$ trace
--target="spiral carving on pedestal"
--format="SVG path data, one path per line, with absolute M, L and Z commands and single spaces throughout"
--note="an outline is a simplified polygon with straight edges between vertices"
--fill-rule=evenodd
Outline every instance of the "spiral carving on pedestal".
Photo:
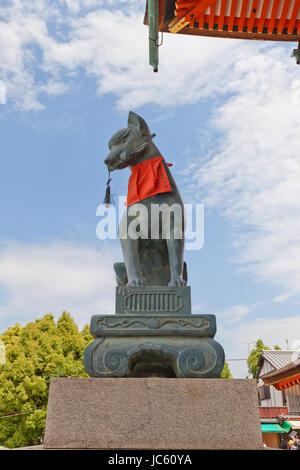
M 201 372 L 205 365 L 205 358 L 203 353 L 199 349 L 193 348 L 188 348 L 183 350 L 180 354 L 178 358 L 178 365 L 183 377 L 198 377 L 201 373 Z
M 100 339 L 99 343 L 95 345 L 92 354 L 91 366 L 87 367 L 88 364 L 86 365 L 88 373 L 93 377 L 123 377 L 127 371 L 128 365 L 128 358 L 127 354 L 125 350 L 117 349 L 112 349 L 106 352 L 102 350 L 103 344 L 103 338 L 97 338 L 91 345 L 96 342 Z
M 128 358 L 127 353 L 123 350 L 117 349 L 113 349 L 105 353 L 103 359 L 104 365 L 109 371 L 114 373 L 114 375 L 117 373 L 121 375 L 127 370 L 128 362 Z

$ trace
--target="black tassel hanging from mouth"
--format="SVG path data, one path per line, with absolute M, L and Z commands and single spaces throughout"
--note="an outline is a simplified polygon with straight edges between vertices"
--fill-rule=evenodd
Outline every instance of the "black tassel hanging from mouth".
M 111 195 L 110 184 L 111 180 L 110 175 L 110 170 L 108 174 L 108 179 L 106 183 L 106 191 L 104 201 L 105 206 L 108 207 L 111 203 Z

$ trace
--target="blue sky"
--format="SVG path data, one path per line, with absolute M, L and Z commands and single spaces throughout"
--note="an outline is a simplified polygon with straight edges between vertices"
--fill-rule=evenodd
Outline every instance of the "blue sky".
M 107 174 L 103 161 L 108 151 L 107 142 L 115 130 L 126 126 L 128 111 L 133 110 L 145 118 L 152 132 L 157 133 L 156 144 L 167 160 L 174 163 L 172 169 L 184 201 L 205 204 L 205 242 L 202 250 L 186 252 L 194 313 L 216 313 L 218 332 L 216 338 L 224 347 L 227 358 L 245 358 L 256 339 L 261 338 L 270 346 L 277 344 L 284 348 L 300 338 L 299 304 L 300 282 L 300 191 L 299 187 L 300 165 L 300 69 L 289 56 L 294 45 L 165 35 L 160 54 L 160 71 L 155 75 L 148 64 L 147 28 L 142 24 L 144 2 L 132 1 L 126 11 L 122 1 L 64 0 L 53 2 L 49 0 L 3 1 L 0 10 L 0 79 L 6 88 L 6 104 L 0 104 L 1 169 L 0 180 L 0 332 L 17 322 L 23 324 L 49 312 L 58 317 L 64 308 L 68 310 L 80 326 L 85 325 L 93 313 L 114 313 L 114 282 L 112 263 L 122 257 L 118 241 L 99 241 L 96 236 L 96 208 L 103 199 Z M 113 174 L 112 193 L 115 198 L 126 193 L 129 170 Z M 247 369 L 243 362 L 229 362 L 234 377 L 246 377 Z

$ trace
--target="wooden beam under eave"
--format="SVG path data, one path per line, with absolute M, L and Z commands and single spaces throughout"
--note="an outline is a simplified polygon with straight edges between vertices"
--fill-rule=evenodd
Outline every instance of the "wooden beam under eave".
M 300 7 L 300 0 L 295 0 L 294 5 L 292 12 L 288 29 L 288 33 L 291 34 L 293 31 L 296 21 L 297 17 Z
M 224 22 L 226 9 L 227 1 L 228 0 L 221 0 L 220 13 L 218 21 L 218 30 L 222 31 L 223 29 Z
M 244 24 L 247 10 L 248 6 L 248 1 L 250 0 L 242 0 L 242 5 L 239 22 L 238 25 L 238 30 L 239 32 L 243 32 Z
M 279 9 L 280 0 L 274 0 L 274 1 L 271 13 L 270 21 L 268 27 L 269 32 L 272 33 L 274 28 L 277 17 L 278 7 Z
M 264 0 L 264 1 L 260 16 L 258 28 L 258 33 L 262 33 L 263 29 L 265 25 L 266 16 L 268 11 L 269 5 L 270 0 Z
M 232 32 L 234 23 L 235 18 L 235 14 L 237 6 L 237 0 L 232 0 L 231 8 L 230 13 L 230 18 L 228 22 L 228 31 Z
M 300 379 L 300 365 L 296 365 L 298 366 L 290 368 L 285 367 L 286 370 L 280 371 L 276 371 L 266 374 L 266 377 L 262 376 L 261 378 L 266 386 L 279 384 L 281 382 L 288 382 L 298 379 Z
M 251 32 L 253 28 L 256 15 L 257 8 L 258 4 L 258 0 L 253 0 L 251 8 L 251 11 L 248 24 L 248 31 Z
M 272 34 L 250 33 L 241 31 L 232 31 L 234 32 L 215 30 L 192 28 L 187 26 L 177 34 L 183 34 L 197 36 L 213 37 L 217 37 L 235 39 L 255 40 L 264 41 L 296 42 L 300 40 L 300 34 L 292 34 L 290 35 L 286 34 L 282 35 Z M 163 26 L 159 31 L 170 33 L 170 32 L 166 26 Z
M 297 385 L 300 383 L 300 374 L 299 376 L 294 378 L 278 382 L 273 385 L 276 389 L 282 391 Z
M 179 1 L 177 0 L 175 3 L 176 10 L 180 5 L 180 8 L 186 7 L 184 8 L 190 8 L 194 6 L 195 4 L 195 0 L 181 0 Z
M 287 14 L 290 6 L 290 0 L 284 0 L 284 2 L 281 14 L 277 32 L 278 34 L 282 34 L 283 29 L 285 25 L 286 19 Z
M 210 13 L 209 17 L 210 15 L 209 26 L 209 30 L 213 30 L 214 23 L 215 17 L 216 5 L 216 1 L 211 7 Z
M 203 28 L 204 24 L 204 16 L 205 18 L 204 12 L 202 13 L 201 14 L 197 20 L 198 24 L 199 24 L 199 28 Z
M 168 25 L 169 32 L 173 33 L 177 33 L 187 26 L 191 22 L 193 18 L 197 18 L 203 13 L 204 13 L 207 8 L 212 7 L 212 5 L 216 3 L 216 0 L 199 0 L 195 6 L 189 10 L 181 17 L 175 17 Z

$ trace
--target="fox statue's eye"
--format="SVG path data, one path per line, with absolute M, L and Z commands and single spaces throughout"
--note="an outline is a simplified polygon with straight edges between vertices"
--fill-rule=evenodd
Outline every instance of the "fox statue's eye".
M 118 143 L 121 144 L 125 143 L 127 139 L 125 138 L 127 137 L 124 137 L 120 139 Z

